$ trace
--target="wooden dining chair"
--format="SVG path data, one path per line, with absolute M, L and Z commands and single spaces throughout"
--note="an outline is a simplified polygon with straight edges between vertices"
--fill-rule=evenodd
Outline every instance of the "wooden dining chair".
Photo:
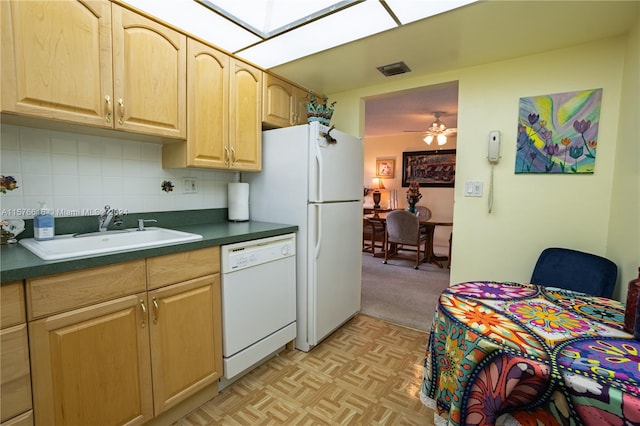
M 370 253 L 375 257 L 377 248 L 381 254 L 384 250 L 384 244 L 385 232 L 383 223 L 365 218 L 363 218 L 363 252 Z
M 416 215 L 418 219 L 423 221 L 431 219 L 432 215 L 432 214 L 431 210 L 427 207 L 425 206 L 417 205 L 415 206 L 416 210 Z M 421 233 L 426 234 L 429 232 L 429 228 L 425 225 L 421 225 Z
M 416 210 L 416 216 L 418 216 L 419 220 L 428 220 L 432 217 L 432 213 L 430 209 L 425 206 L 417 205 L 415 206 Z
M 395 210 L 388 213 L 386 217 L 385 248 L 385 257 L 383 263 L 386 264 L 388 259 L 391 255 L 398 256 L 398 251 L 402 245 L 413 246 L 416 248 L 415 263 L 414 269 L 418 269 L 419 265 L 427 250 L 427 245 L 428 235 L 422 233 L 418 217 L 413 213 L 403 210 Z

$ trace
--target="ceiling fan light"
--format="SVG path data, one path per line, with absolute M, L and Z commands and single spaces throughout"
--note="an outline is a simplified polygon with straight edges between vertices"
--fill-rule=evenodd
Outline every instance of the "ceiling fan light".
M 433 136 L 432 135 L 428 135 L 424 138 L 424 142 L 430 145 L 431 144 L 433 140 Z
M 447 137 L 443 134 L 439 134 L 437 137 L 438 145 L 440 145 L 441 146 L 446 144 L 447 142 Z

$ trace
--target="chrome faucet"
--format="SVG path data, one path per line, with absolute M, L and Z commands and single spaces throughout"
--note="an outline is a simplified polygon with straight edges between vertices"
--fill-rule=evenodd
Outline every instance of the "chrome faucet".
M 147 228 L 145 228 L 145 223 L 157 223 L 157 220 L 153 219 L 146 219 L 148 220 L 142 219 L 138 219 L 138 226 L 137 231 L 143 231 Z
M 123 222 L 122 215 L 118 210 L 112 208 L 107 204 L 104 209 L 98 217 L 98 227 L 99 232 L 106 232 L 108 227 L 112 220 L 116 226 L 120 226 Z

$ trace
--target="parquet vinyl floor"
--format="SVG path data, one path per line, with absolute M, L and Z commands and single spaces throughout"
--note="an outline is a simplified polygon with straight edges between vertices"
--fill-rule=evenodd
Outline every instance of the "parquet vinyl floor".
M 422 404 L 419 398 L 424 353 L 428 333 L 359 314 L 308 353 L 296 350 L 286 350 L 221 391 L 217 396 L 175 423 L 174 426 L 228 425 L 433 425 L 433 411 Z

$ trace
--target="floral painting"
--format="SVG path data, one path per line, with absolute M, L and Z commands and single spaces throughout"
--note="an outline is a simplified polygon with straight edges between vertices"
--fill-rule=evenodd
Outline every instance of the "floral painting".
M 598 134 L 602 89 L 588 90 L 530 97 L 520 98 L 517 146 L 515 173 L 570 174 L 590 174 L 594 172 L 598 141 Z

